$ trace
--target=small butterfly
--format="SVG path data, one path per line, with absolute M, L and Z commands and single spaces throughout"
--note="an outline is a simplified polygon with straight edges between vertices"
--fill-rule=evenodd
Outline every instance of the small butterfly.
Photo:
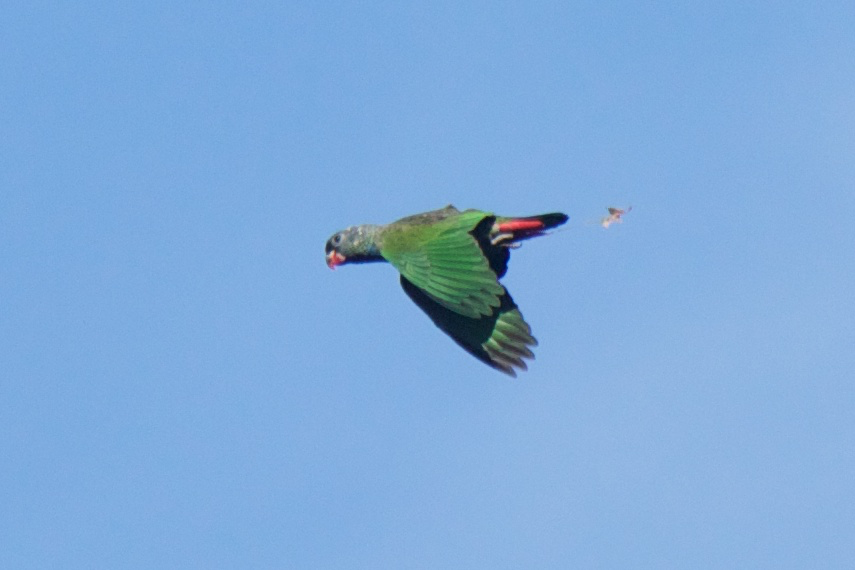
M 621 217 L 632 210 L 632 206 L 630 206 L 624 210 L 622 209 L 611 207 L 608 208 L 609 216 L 602 218 L 600 222 L 603 228 L 607 228 L 613 223 L 622 223 Z

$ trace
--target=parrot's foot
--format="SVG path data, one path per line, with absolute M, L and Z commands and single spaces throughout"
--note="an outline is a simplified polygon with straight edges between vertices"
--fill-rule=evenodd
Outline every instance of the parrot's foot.
M 508 247 L 518 247 L 518 244 L 513 244 L 510 240 L 514 237 L 512 233 L 500 233 L 491 239 L 491 245 L 495 246 L 502 245 Z

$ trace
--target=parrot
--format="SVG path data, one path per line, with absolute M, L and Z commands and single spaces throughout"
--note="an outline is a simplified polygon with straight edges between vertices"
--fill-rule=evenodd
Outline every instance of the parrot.
M 407 295 L 439 328 L 470 354 L 489 366 L 512 377 L 527 369 L 526 359 L 534 359 L 532 349 L 537 342 L 513 299 L 499 280 L 506 274 L 511 249 L 521 246 L 519 242 L 543 235 L 549 230 L 565 223 L 569 216 L 558 212 L 526 217 L 501 217 L 489 212 L 472 209 L 460 211 L 451 204 L 443 208 L 406 217 L 386 225 L 363 224 L 349 227 L 333 234 L 325 244 L 325 260 L 330 269 L 350 263 L 389 262 L 400 274 L 400 284 Z

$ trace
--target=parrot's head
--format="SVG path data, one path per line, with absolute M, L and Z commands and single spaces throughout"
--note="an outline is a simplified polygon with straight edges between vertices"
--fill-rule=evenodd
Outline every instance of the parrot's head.
M 367 225 L 353 226 L 335 233 L 327 240 L 325 248 L 327 265 L 332 269 L 344 264 L 377 261 L 384 261 L 375 242 L 378 226 Z

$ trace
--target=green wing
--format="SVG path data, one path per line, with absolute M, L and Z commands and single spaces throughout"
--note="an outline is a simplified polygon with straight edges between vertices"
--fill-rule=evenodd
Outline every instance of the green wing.
M 469 353 L 490 366 L 512 376 L 516 376 L 516 369 L 526 370 L 527 366 L 523 358 L 534 358 L 529 347 L 536 346 L 537 342 L 531 335 L 531 331 L 510 295 L 505 291 L 501 297 L 499 306 L 494 308 L 490 315 L 475 319 L 466 317 L 437 303 L 421 289 L 401 275 L 401 285 L 407 294 L 432 320 L 437 327 L 447 334 Z
M 383 233 L 381 255 L 395 267 L 407 281 L 424 292 L 429 298 L 450 311 L 474 319 L 491 315 L 502 303 L 501 299 L 505 292 L 472 232 L 481 223 L 492 223 L 493 217 L 484 212 L 469 210 L 458 215 L 430 223 L 407 223 L 391 224 Z

